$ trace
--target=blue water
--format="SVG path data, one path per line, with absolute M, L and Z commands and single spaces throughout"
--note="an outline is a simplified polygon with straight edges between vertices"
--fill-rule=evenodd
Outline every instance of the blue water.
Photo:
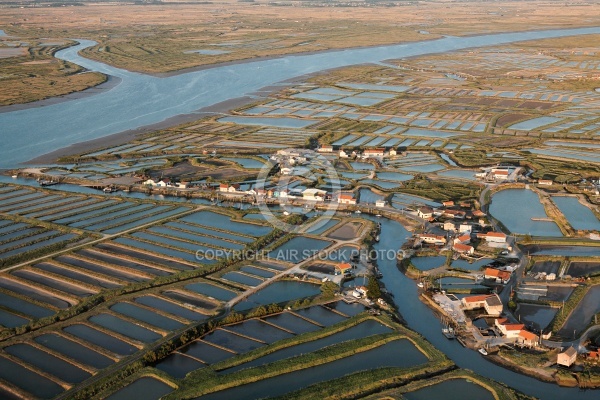
M 555 222 L 533 220 L 530 218 L 547 218 L 545 210 L 537 194 L 530 190 L 524 189 L 509 189 L 498 192 L 493 195 L 489 211 L 493 216 L 499 220 L 513 233 L 528 234 L 535 236 L 546 236 L 559 237 L 563 235 Z
M 280 58 L 212 68 L 165 78 L 153 77 L 116 68 L 78 56 L 78 50 L 94 45 L 93 41 L 81 40 L 79 45 L 56 52 L 57 58 L 73 62 L 86 68 L 120 78 L 120 83 L 112 89 L 102 93 L 80 99 L 37 108 L 1 113 L 0 118 L 3 139 L 10 138 L 10 146 L 5 146 L 1 158 L 0 167 L 11 167 L 17 163 L 68 145 L 159 122 L 177 115 L 189 113 L 204 107 L 253 92 L 261 88 L 293 77 L 328 69 L 389 59 L 452 51 L 466 48 L 495 45 L 518 41 L 575 35 L 600 33 L 600 27 L 513 33 L 465 37 L 447 37 L 435 40 L 407 44 L 332 51 L 308 55 L 288 56 Z
M 556 196 L 551 199 L 565 216 L 573 228 L 579 230 L 600 230 L 600 221 L 589 208 L 580 203 L 578 199 L 574 197 L 566 197 Z
M 523 130 L 528 131 L 536 129 L 540 127 L 558 122 L 562 119 L 548 116 L 540 117 L 524 121 L 511 125 L 508 129 Z
M 383 274 L 383 282 L 388 290 L 395 294 L 395 298 L 403 301 L 397 301 L 400 314 L 404 317 L 409 327 L 420 333 L 437 348 L 442 351 L 460 367 L 472 370 L 481 375 L 504 383 L 527 394 L 543 399 L 594 399 L 598 398 L 598 392 L 593 390 L 582 392 L 577 388 L 562 388 L 553 383 L 545 383 L 498 366 L 490 362 L 475 351 L 464 348 L 454 341 L 449 341 L 440 334 L 441 324 L 438 319 L 425 304 L 418 299 L 418 289 L 414 281 L 408 278 L 398 270 L 395 258 L 384 258 L 378 259 L 378 265 Z M 373 246 L 376 251 L 398 248 L 409 234 L 399 222 L 384 219 L 377 219 L 382 223 L 381 241 Z

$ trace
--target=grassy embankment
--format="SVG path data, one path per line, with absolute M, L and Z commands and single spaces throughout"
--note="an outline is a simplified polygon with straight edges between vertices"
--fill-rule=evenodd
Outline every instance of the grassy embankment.
M 351 375 L 353 384 L 348 384 L 347 378 L 330 382 L 324 387 L 320 385 L 311 387 L 311 396 L 324 391 L 333 391 L 337 393 L 346 393 L 347 396 L 365 393 L 392 382 L 407 381 L 422 375 L 438 372 L 453 367 L 452 362 L 417 334 L 392 321 L 388 316 L 382 316 L 380 321 L 394 328 L 394 333 L 376 335 L 334 345 L 317 351 L 265 365 L 246 369 L 228 375 L 217 375 L 216 371 L 249 361 L 279 349 L 314 340 L 353 326 L 371 317 L 360 315 L 324 330 L 305 334 L 279 342 L 272 348 L 259 349 L 198 371 L 190 373 L 180 386 L 179 390 L 166 398 L 188 398 L 241 385 L 330 362 L 377 347 L 394 340 L 408 339 L 430 359 L 427 364 L 404 369 L 400 368 L 390 368 L 361 372 Z
M 49 39 L 45 40 L 35 37 L 19 37 L 20 46 L 24 49 L 22 55 L 0 59 L 0 105 L 6 105 L 26 103 L 76 92 L 98 85 L 106 81 L 107 77 L 101 73 L 91 72 L 86 72 L 84 68 L 74 64 L 54 58 L 54 53 L 75 43 L 61 40 L 54 42 Z M 9 42 L 8 38 L 0 39 L 0 56 L 3 49 L 10 48 L 2 43 Z
M 450 380 L 455 379 L 463 379 L 468 381 L 473 384 L 478 385 L 486 389 L 493 395 L 495 400 L 519 400 L 534 399 L 530 397 L 517 392 L 503 384 L 481 376 L 469 370 L 459 369 L 450 372 L 423 380 L 415 381 L 396 389 L 392 389 L 366 397 L 365 400 L 372 400 L 384 398 L 398 398 L 404 394 L 414 392 L 418 390 Z

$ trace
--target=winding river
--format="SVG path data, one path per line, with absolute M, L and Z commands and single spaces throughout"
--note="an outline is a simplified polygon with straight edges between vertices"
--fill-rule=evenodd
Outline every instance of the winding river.
M 505 44 L 518 41 L 600 33 L 600 27 L 567 29 L 510 33 L 465 37 L 447 37 L 435 40 L 404 44 L 323 52 L 312 54 L 291 56 L 216 67 L 162 78 L 127 71 L 81 57 L 78 53 L 81 49 L 94 45 L 94 41 L 80 40 L 80 44 L 56 53 L 56 57 L 78 64 L 92 71 L 96 71 L 119 78 L 121 83 L 105 92 L 75 100 L 10 112 L 0 113 L 0 137 L 3 141 L 0 152 L 0 168 L 10 168 L 19 163 L 70 145 L 153 124 L 181 114 L 189 114 L 207 106 L 246 95 L 267 86 L 302 75 L 339 67 L 435 53 L 441 53 L 468 48 Z

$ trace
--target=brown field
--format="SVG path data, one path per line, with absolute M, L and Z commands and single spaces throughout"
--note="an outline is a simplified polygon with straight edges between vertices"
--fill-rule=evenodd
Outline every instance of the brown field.
M 29 43 L 29 47 L 0 48 L 0 105 L 7 105 L 25 103 L 76 92 L 99 84 L 107 80 L 104 75 L 97 73 L 84 73 L 84 69 L 74 64 L 58 60 L 53 57 L 55 51 L 65 46 L 63 43 L 57 44 L 59 42 L 48 43 L 47 39 L 42 41 L 30 38 L 25 41 Z M 10 38 L 0 37 L 0 46 L 6 42 L 10 42 Z
M 0 48 L 0 59 L 13 57 L 26 55 L 27 53 L 27 49 L 23 48 Z
M 330 7 L 330 3 L 312 2 L 308 4 L 295 3 L 291 6 L 275 6 L 263 0 L 250 3 L 226 0 L 218 4 L 212 3 L 162 4 L 158 5 L 92 4 L 80 7 L 24 8 L 6 8 L 0 16 L 0 26 L 6 27 L 7 33 L 18 36 L 40 35 L 58 37 L 83 37 L 99 41 L 99 45 L 85 52 L 87 56 L 129 69 L 153 73 L 173 71 L 195 66 L 262 56 L 430 39 L 444 35 L 467 35 L 480 33 L 594 25 L 600 12 L 600 8 L 576 3 L 568 7 L 546 1 L 518 2 L 423 2 L 416 4 L 392 3 Z M 208 56 L 183 53 L 195 49 L 216 49 L 232 51 L 227 54 Z
M 595 25 L 600 12 L 600 7 L 577 3 L 567 6 L 541 1 L 526 2 L 506 1 L 497 3 L 481 2 L 422 2 L 417 4 L 387 3 L 332 4 L 323 2 L 276 4 L 263 0 L 251 2 L 225 0 L 217 4 L 209 2 L 146 5 L 91 3 L 76 7 L 3 7 L 0 16 L 0 24 L 9 36 L 0 38 L 0 41 L 18 40 L 30 44 L 27 56 L 0 58 L 0 80 L 3 84 L 0 94 L 0 105 L 23 103 L 79 91 L 102 82 L 101 75 L 79 75 L 76 66 L 60 62 L 52 63 L 52 54 L 68 38 L 76 37 L 96 40 L 99 44 L 83 51 L 86 56 L 125 69 L 158 74 L 211 64 L 285 54 L 433 39 L 445 35 L 467 35 L 495 32 Z M 543 46 L 582 44 L 571 37 Z M 195 50 L 218 50 L 225 53 L 215 55 L 189 53 Z M 600 38 L 596 37 L 586 45 L 593 46 Z M 538 42 L 530 42 L 525 46 L 536 47 Z
M 527 114 L 519 114 L 513 113 L 515 114 L 508 114 L 504 115 L 497 120 L 496 122 L 496 126 L 504 127 L 509 126 L 521 120 L 528 118 L 530 116 Z

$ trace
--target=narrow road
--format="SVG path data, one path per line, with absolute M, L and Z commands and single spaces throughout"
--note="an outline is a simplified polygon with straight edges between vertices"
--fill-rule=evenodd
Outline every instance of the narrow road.
M 228 301 L 225 305 L 226 312 L 228 311 L 236 304 L 253 294 L 263 289 L 275 281 L 287 275 L 297 273 L 304 274 L 309 272 L 303 269 L 302 268 L 314 261 L 324 259 L 319 256 L 326 254 L 331 251 L 346 245 L 356 244 L 360 246 L 360 240 L 362 240 L 362 236 L 348 240 L 327 239 L 334 242 L 332 245 L 320 251 L 314 255 L 296 264 L 292 267 L 277 274 L 254 287 L 247 290 Z M 328 275 L 314 272 L 310 272 L 310 275 L 316 276 L 321 279 L 324 277 L 328 277 Z

